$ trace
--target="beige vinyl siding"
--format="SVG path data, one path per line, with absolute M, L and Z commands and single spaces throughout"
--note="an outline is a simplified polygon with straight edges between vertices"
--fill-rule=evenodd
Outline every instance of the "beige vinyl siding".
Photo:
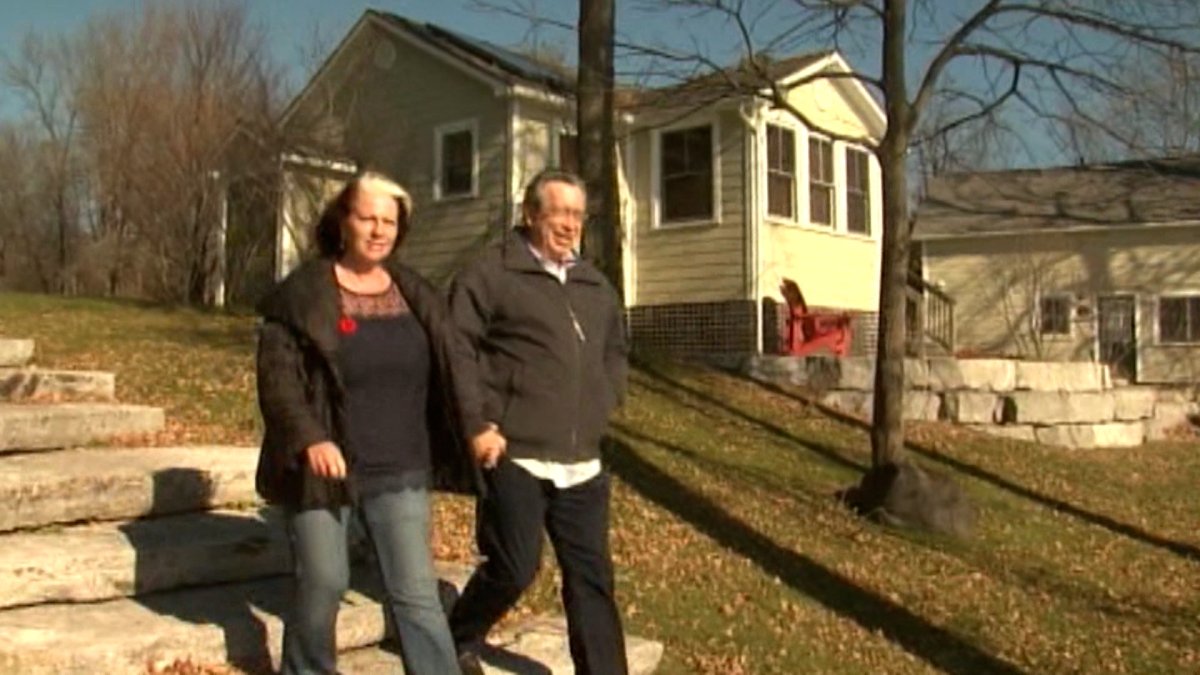
M 849 100 L 845 88 L 851 86 L 848 80 L 842 79 L 815 80 L 792 90 L 789 96 L 789 102 L 825 132 L 851 138 L 867 139 L 871 136 L 867 123 Z
M 636 280 L 638 305 L 648 305 L 749 299 L 745 266 L 746 224 L 744 218 L 745 203 L 743 174 L 745 160 L 743 123 L 734 111 L 701 114 L 678 125 L 684 127 L 715 121 L 717 126 L 720 222 L 691 225 L 654 227 L 654 169 L 652 162 L 655 135 L 651 129 L 642 129 L 636 133 L 633 145 L 634 159 L 632 193 L 637 231 Z
M 785 277 L 796 281 L 810 306 L 869 312 L 877 312 L 880 268 L 879 241 L 815 231 L 795 226 L 768 224 L 763 230 L 761 283 L 763 295 L 782 303 L 783 299 L 778 287 Z
M 438 281 L 446 280 L 470 253 L 478 249 L 505 224 L 508 105 L 506 97 L 496 95 L 491 84 L 482 81 L 426 51 L 392 35 L 389 31 L 374 24 L 341 54 L 339 67 L 329 69 L 293 117 L 294 124 L 329 130 L 345 129 L 343 133 L 322 140 L 339 144 L 343 156 L 353 157 L 363 167 L 381 170 L 396 178 L 413 194 L 416 214 L 409 235 L 401 250 L 401 257 L 425 274 Z M 440 202 L 434 202 L 435 145 L 434 130 L 441 125 L 474 119 L 478 152 L 477 197 L 454 197 Z M 387 65 L 388 44 L 395 54 Z M 333 96 L 324 94 L 332 83 Z
M 931 282 L 944 284 L 945 290 L 955 298 L 959 349 L 1029 358 L 1091 360 L 1096 354 L 1096 298 L 1106 295 L 1133 295 L 1136 299 L 1136 335 L 1139 351 L 1139 380 L 1147 382 L 1195 380 L 1200 373 L 1200 347 L 1158 345 L 1157 298 L 1164 293 L 1200 293 L 1200 227 L 1163 228 L 1147 227 L 1140 229 L 973 238 L 968 240 L 936 240 L 924 242 L 926 275 Z M 1036 329 L 1037 293 L 1070 293 L 1075 303 L 1069 336 L 1039 336 Z
M 855 145 L 833 138 L 834 221 L 832 225 L 810 223 L 809 167 L 809 140 L 812 135 L 829 139 L 828 133 L 859 139 L 870 139 L 869 125 L 846 97 L 844 81 L 816 80 L 792 90 L 789 101 L 815 124 L 810 130 L 788 113 L 778 110 L 767 113 L 764 126 L 778 123 L 796 132 L 796 216 L 790 219 L 768 215 L 766 207 L 766 146 L 760 143 L 760 199 L 765 220 L 760 229 L 760 270 L 757 295 L 784 301 L 778 287 L 785 277 L 796 281 L 810 306 L 868 312 L 877 312 L 881 260 L 883 217 L 882 202 L 882 179 L 878 161 L 865 145 Z M 846 153 L 850 147 L 869 152 L 869 200 L 870 236 L 848 232 Z

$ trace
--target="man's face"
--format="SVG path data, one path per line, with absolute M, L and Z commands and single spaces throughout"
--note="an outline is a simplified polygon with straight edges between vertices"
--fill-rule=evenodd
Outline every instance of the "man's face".
M 541 210 L 535 213 L 526 208 L 525 219 L 530 231 L 531 242 L 543 257 L 560 263 L 566 260 L 579 245 L 582 235 L 586 204 L 585 193 L 578 187 L 567 182 L 551 181 L 541 187 Z

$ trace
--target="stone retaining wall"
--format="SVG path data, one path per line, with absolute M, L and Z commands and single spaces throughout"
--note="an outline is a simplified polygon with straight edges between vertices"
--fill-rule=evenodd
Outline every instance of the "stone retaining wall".
M 923 421 L 945 420 L 991 434 L 1048 444 L 1072 447 L 1128 447 L 1164 438 L 1171 429 L 1187 424 L 1200 409 L 1189 389 L 1114 385 L 1106 365 L 1081 362 L 1037 362 L 1002 359 L 962 359 L 935 357 L 905 360 L 904 419 Z M 755 355 L 728 365 L 754 379 L 809 387 L 826 404 L 868 419 L 872 415 L 874 359 L 869 357 L 834 358 Z

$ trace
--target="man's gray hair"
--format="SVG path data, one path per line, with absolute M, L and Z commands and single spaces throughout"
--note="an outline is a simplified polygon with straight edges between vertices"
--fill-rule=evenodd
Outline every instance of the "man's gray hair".
M 541 191 L 544 186 L 550 183 L 557 182 L 565 183 L 577 187 L 583 192 L 586 200 L 587 186 L 583 179 L 575 173 L 559 169 L 547 169 L 538 173 L 526 186 L 523 199 L 523 211 L 534 213 L 540 213 L 542 206 L 542 198 Z

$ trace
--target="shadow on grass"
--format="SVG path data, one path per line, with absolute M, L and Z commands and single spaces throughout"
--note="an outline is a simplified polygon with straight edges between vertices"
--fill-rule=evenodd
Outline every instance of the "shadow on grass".
M 1157 547 L 1189 560 L 1200 562 L 1200 548 L 1190 544 L 1169 539 L 1113 518 L 1104 514 L 1092 512 L 1060 499 L 1034 490 L 988 470 L 952 457 L 924 445 L 909 441 L 905 448 L 921 456 L 964 474 L 1056 511 L 1076 518 L 1139 542 Z M 838 421 L 863 429 L 869 429 L 869 424 L 856 417 L 783 389 L 772 384 L 745 378 L 765 390 L 817 408 Z
M 751 560 L 763 570 L 832 611 L 852 620 L 868 631 L 876 631 L 905 650 L 943 671 L 956 675 L 983 673 L 1019 674 L 1023 672 L 1014 665 L 985 651 L 952 632 L 932 624 L 902 606 L 863 588 L 810 558 L 784 547 L 726 511 L 704 496 L 641 457 L 626 443 L 611 438 L 608 444 L 609 461 L 614 473 L 643 496 L 684 519 L 719 544 Z
M 623 437 L 633 440 L 652 444 L 686 460 L 701 465 L 715 475 L 727 477 L 734 477 L 758 489 L 767 490 L 793 498 L 799 495 L 821 498 L 828 497 L 829 493 L 823 493 L 813 490 L 798 489 L 793 486 L 783 484 L 784 480 L 771 480 L 780 476 L 773 476 L 750 470 L 736 463 L 719 461 L 704 456 L 690 449 L 662 440 L 651 437 L 626 425 L 614 422 L 609 426 Z
M 843 455 L 833 448 L 798 437 L 777 424 L 745 412 L 703 391 L 676 381 L 653 367 L 644 364 L 638 367 L 640 372 L 674 389 L 720 410 L 731 416 L 757 426 L 790 443 L 798 445 L 825 460 L 844 468 L 863 472 L 867 471 L 867 466 Z M 711 416 L 711 411 L 702 409 L 687 402 L 677 393 L 659 386 L 643 382 L 638 385 L 675 402 L 690 407 L 707 416 Z

